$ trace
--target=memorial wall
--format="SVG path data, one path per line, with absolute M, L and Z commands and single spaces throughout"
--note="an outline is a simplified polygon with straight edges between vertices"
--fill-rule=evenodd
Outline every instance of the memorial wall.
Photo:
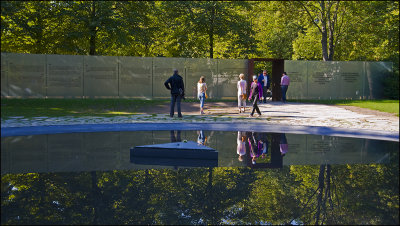
M 393 62 L 370 62 L 348 61 L 331 61 L 327 62 L 319 61 L 290 61 L 285 61 L 284 69 L 290 78 L 291 83 L 287 92 L 288 99 L 376 99 L 383 98 L 383 87 L 382 82 L 384 78 L 392 74 Z
M 179 73 L 184 78 L 186 98 L 197 98 L 197 83 L 201 75 L 205 77 L 208 88 L 208 94 L 210 98 L 236 98 L 238 75 L 243 72 L 247 76 L 248 68 L 248 60 L 242 59 L 177 58 L 155 57 L 99 56 L 65 55 L 1 53 L 1 97 L 33 98 L 141 98 L 145 99 L 158 98 L 169 98 L 170 91 L 165 88 L 164 83 L 172 74 L 174 68 L 178 69 Z M 362 62 L 352 61 L 344 62 L 333 61 L 329 62 L 315 61 L 297 61 L 285 60 L 284 69 L 290 77 L 291 81 L 287 95 L 289 99 L 378 99 L 383 97 L 383 79 L 392 74 L 393 62 Z
M 332 164 L 356 164 L 381 163 L 387 163 L 390 158 L 381 150 L 396 150 L 394 149 L 389 149 L 388 145 L 392 145 L 391 143 L 380 140 L 365 139 L 359 138 L 339 137 L 315 135 L 305 135 L 301 136 L 294 134 L 286 134 L 288 146 L 288 151 L 283 160 L 283 165 L 309 165 Z
M 247 59 L 231 60 L 180 58 L 152 57 L 106 56 L 53 55 L 34 54 L 1 53 L 1 97 L 44 98 L 140 98 L 146 99 L 170 97 L 170 91 L 165 88 L 164 83 L 173 73 L 173 69 L 178 69 L 178 73 L 184 78 L 186 98 L 197 98 L 197 86 L 200 76 L 205 76 L 208 89 L 209 98 L 236 98 L 236 85 L 239 73 L 247 73 Z

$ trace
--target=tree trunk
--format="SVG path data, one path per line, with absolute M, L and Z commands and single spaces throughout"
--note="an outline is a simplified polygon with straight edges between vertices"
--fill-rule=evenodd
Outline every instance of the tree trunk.
M 93 210 L 93 216 L 92 223 L 95 224 L 99 224 L 99 215 L 100 217 L 99 210 L 99 200 L 101 195 L 99 189 L 99 188 L 97 185 L 97 175 L 95 171 L 91 171 L 90 173 L 92 181 L 92 192 Z
M 96 30 L 95 15 L 96 17 L 95 1 L 92 2 L 92 6 L 91 17 L 89 26 L 90 32 L 90 40 L 89 45 L 90 43 L 89 55 L 96 55 L 96 35 L 97 31 Z
M 318 179 L 319 183 L 318 187 L 317 204 L 317 210 L 315 214 L 315 224 L 318 225 L 319 223 L 321 213 L 322 201 L 324 186 L 324 181 L 325 165 L 320 165 L 319 177 Z
M 335 27 L 337 19 L 337 15 L 339 7 L 339 1 L 337 1 L 335 11 L 333 15 L 333 16 L 332 20 L 329 15 L 328 19 L 330 20 L 328 20 L 329 24 L 328 23 L 329 31 L 329 54 L 328 59 L 329 61 L 333 61 L 335 42 L 334 37 Z M 330 16 L 330 8 L 332 7 L 329 7 L 329 11 L 328 12 Z
M 328 48 L 327 29 L 327 23 L 325 13 L 325 2 L 323 1 L 320 2 L 321 10 L 321 33 L 322 37 L 321 39 L 322 49 L 323 61 L 327 61 L 329 60 L 328 55 Z
M 210 25 L 209 36 L 209 52 L 210 58 L 213 58 L 213 40 L 214 30 L 215 14 L 215 8 L 216 7 L 212 6 L 211 11 Z

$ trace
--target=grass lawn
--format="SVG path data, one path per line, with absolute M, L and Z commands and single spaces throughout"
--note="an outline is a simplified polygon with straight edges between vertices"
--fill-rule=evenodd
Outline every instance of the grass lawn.
M 394 113 L 398 116 L 399 116 L 399 100 L 291 100 L 292 102 L 311 103 L 323 104 L 334 105 L 341 105 L 354 106 L 364 108 L 381 111 L 383 112 Z
M 20 116 L 31 117 L 46 116 L 50 117 L 63 116 L 113 116 L 131 114 L 137 113 L 137 109 L 141 106 L 149 104 L 155 105 L 167 103 L 169 100 L 139 100 L 117 99 L 1 99 L 1 117 L 6 118 L 12 116 Z
M 157 105 L 164 105 L 169 103 L 170 99 L 156 100 L 109 99 L 5 99 L 1 98 L 1 116 L 3 119 L 13 116 L 35 117 L 44 116 L 50 117 L 63 116 L 101 116 L 109 117 L 121 115 L 125 115 L 138 114 L 138 108 L 148 105 L 157 107 Z M 399 100 L 291 100 L 291 102 L 316 103 L 319 104 L 342 105 L 347 105 L 360 107 L 392 113 L 399 115 Z M 236 100 L 220 100 L 208 99 L 207 102 L 236 102 Z M 185 102 L 199 102 L 195 99 L 186 99 Z

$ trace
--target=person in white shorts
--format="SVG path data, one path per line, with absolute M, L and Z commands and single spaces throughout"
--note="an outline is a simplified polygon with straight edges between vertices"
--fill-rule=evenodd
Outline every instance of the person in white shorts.
M 247 83 L 245 79 L 244 81 L 244 75 L 243 73 L 239 75 L 240 81 L 239 80 L 237 84 L 238 94 L 238 103 L 239 113 L 241 113 L 242 112 L 241 108 L 243 105 L 243 113 L 244 111 L 245 113 L 246 103 L 246 99 L 247 95 L 245 94 L 247 93 L 246 91 Z

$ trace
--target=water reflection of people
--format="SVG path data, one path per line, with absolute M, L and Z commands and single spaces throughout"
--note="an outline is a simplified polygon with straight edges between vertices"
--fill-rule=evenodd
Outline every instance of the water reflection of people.
M 254 131 L 253 133 L 252 131 L 251 136 L 248 137 L 248 139 L 250 150 L 250 156 L 252 159 L 252 163 L 253 165 L 256 164 L 256 159 L 261 155 L 262 147 L 261 143 L 260 142 L 256 140 Z
M 237 140 L 237 154 L 239 155 L 238 159 L 239 161 L 243 161 L 243 156 L 246 155 L 246 144 L 245 146 L 246 137 L 244 132 L 238 131 Z
M 181 142 L 181 131 L 179 130 L 177 130 L 177 134 L 175 137 L 175 131 L 173 130 L 170 131 L 170 136 L 171 142 Z
M 207 140 L 207 138 L 204 134 L 203 130 L 199 130 L 201 131 L 197 131 L 198 135 L 198 138 L 197 143 L 202 145 L 206 145 L 205 144 Z
M 282 156 L 285 156 L 286 152 L 287 154 L 288 149 L 288 145 L 286 137 L 284 133 L 282 135 L 281 133 L 280 142 L 280 151 Z
M 268 152 L 269 143 L 267 138 L 266 133 L 259 133 L 261 137 L 260 136 L 261 150 L 262 148 L 261 153 L 261 157 L 263 160 L 266 156 Z
M 246 162 L 247 166 L 254 168 L 283 168 L 283 151 L 285 154 L 288 150 L 284 143 L 286 140 L 285 134 L 273 133 L 271 135 L 271 145 L 270 162 L 266 163 L 261 162 L 257 163 L 256 159 L 261 156 L 261 158 L 265 158 L 268 152 L 269 143 L 267 133 L 255 133 L 247 132 L 247 138 L 249 146 L 246 151 L 249 157 L 250 156 L 253 158 L 248 158 Z M 282 153 L 280 150 L 280 146 L 282 144 L 282 149 Z M 258 141 L 254 138 L 258 137 Z

